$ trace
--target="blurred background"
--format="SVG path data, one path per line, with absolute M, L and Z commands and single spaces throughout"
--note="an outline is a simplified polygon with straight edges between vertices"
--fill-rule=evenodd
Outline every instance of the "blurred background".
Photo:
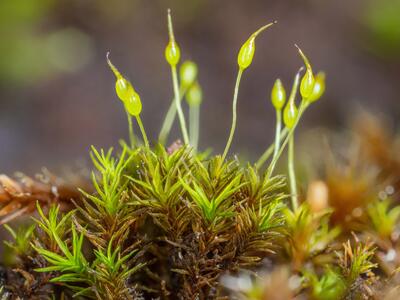
M 268 97 L 275 78 L 280 77 L 288 90 L 295 73 L 302 63 L 293 45 L 298 43 L 311 60 L 315 70 L 324 70 L 327 74 L 327 92 L 318 104 L 311 107 L 301 125 L 301 130 L 317 127 L 344 128 L 348 120 L 361 106 L 375 113 L 387 115 L 395 127 L 400 114 L 400 0 L 304 0 L 300 1 L 280 0 L 239 1 L 225 0 L 116 0 L 1 0 L 0 8 L 0 173 L 19 171 L 34 173 L 44 166 L 53 169 L 87 160 L 90 144 L 100 147 L 116 146 L 120 138 L 127 138 L 128 133 L 124 110 L 114 92 L 114 77 L 106 65 L 105 54 L 110 50 L 112 60 L 131 81 L 142 97 L 143 105 L 143 121 L 149 137 L 156 138 L 173 94 L 169 67 L 165 62 L 163 52 L 168 39 L 166 21 L 167 7 L 172 9 L 176 37 L 181 47 L 183 59 L 192 59 L 200 65 L 199 81 L 204 91 L 204 101 L 202 106 L 200 142 L 203 148 L 213 147 L 216 152 L 222 151 L 226 142 L 231 122 L 231 101 L 237 69 L 236 58 L 239 47 L 257 27 L 276 19 L 279 23 L 259 37 L 253 65 L 245 72 L 240 89 L 238 109 L 238 125 L 232 149 L 251 159 L 256 158 L 272 141 L 274 126 L 274 113 Z M 176 123 L 170 140 L 179 137 L 180 131 Z

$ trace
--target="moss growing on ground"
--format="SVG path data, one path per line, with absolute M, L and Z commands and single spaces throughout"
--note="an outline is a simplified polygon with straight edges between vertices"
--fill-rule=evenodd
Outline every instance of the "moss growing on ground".
M 271 92 L 271 100 L 277 116 L 275 141 L 266 150 L 257 162 L 243 162 L 229 154 L 236 127 L 236 109 L 241 78 L 252 62 L 260 33 L 275 23 L 262 27 L 250 36 L 240 49 L 238 56 L 238 73 L 232 104 L 232 124 L 223 155 L 199 151 L 199 120 L 202 97 L 201 87 L 197 79 L 197 66 L 192 62 L 184 62 L 178 72 L 181 52 L 173 32 L 171 18 L 168 14 L 169 40 L 165 55 L 171 70 L 174 95 L 157 143 L 150 143 L 141 119 L 142 99 L 133 86 L 112 63 L 107 54 L 107 61 L 116 78 L 116 93 L 126 110 L 129 128 L 129 142 L 121 141 L 119 150 L 90 149 L 93 166 L 90 186 L 83 182 L 70 185 L 48 174 L 43 181 L 24 177 L 18 182 L 4 175 L 0 177 L 1 222 L 5 224 L 24 215 L 34 215 L 28 226 L 5 225 L 12 239 L 5 243 L 12 259 L 7 261 L 1 271 L 1 299 L 172 299 L 398 299 L 398 230 L 400 210 L 387 194 L 382 201 L 360 177 L 355 176 L 354 169 L 329 170 L 324 180 L 310 184 L 307 194 L 300 191 L 295 172 L 294 131 L 308 107 L 320 99 L 325 89 L 325 76 L 322 72 L 315 75 L 309 60 L 300 48 L 297 48 L 304 65 L 297 73 L 287 100 L 284 84 L 278 79 Z M 177 141 L 168 146 L 168 134 L 177 115 L 182 132 L 183 142 Z M 276 166 L 287 149 L 287 174 L 276 174 Z M 188 131 L 182 107 L 186 98 L 190 113 Z M 134 132 L 134 119 L 140 131 L 141 139 Z M 384 181 L 380 176 L 373 185 Z

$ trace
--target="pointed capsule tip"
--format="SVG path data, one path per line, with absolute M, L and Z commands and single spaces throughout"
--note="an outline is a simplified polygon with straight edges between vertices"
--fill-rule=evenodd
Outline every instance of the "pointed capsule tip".
M 262 32 L 273 25 L 277 23 L 277 21 L 272 21 L 274 22 L 271 22 L 261 27 L 255 32 L 251 35 L 251 38 L 255 38 Z
M 175 42 L 175 38 L 174 35 L 172 22 L 171 9 L 168 9 L 167 12 L 168 26 L 168 30 L 170 41 Z
M 300 47 L 296 44 L 293 45 L 295 46 L 302 57 L 306 57 L 305 56 L 303 52 Z
M 110 52 L 109 50 L 106 54 L 106 57 L 107 63 L 113 72 L 116 77 L 118 78 L 122 76 L 116 67 L 114 66 L 109 57 L 110 56 Z
M 303 60 L 305 65 L 308 70 L 311 70 L 311 65 L 308 59 L 301 49 L 297 44 L 294 44 L 294 45 L 298 50 L 299 53 Z
M 112 63 L 111 62 L 109 57 L 110 53 L 111 52 L 107 51 L 106 56 L 106 60 L 109 67 L 110 67 L 113 72 L 114 72 L 114 67 Z
M 110 51 L 107 51 L 106 55 L 106 59 L 109 66 L 110 64 L 110 67 L 114 65 L 111 63 L 110 56 Z

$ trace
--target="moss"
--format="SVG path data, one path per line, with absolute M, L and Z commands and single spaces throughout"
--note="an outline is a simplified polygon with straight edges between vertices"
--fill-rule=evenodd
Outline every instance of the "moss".
M 378 198 L 360 200 L 360 209 L 366 212 L 366 217 L 358 219 L 358 227 L 346 227 L 345 217 L 353 212 L 345 212 L 343 219 L 334 218 L 335 201 L 328 203 L 325 190 L 328 180 L 321 181 L 312 188 L 322 188 L 322 192 L 310 192 L 309 198 L 297 191 L 294 163 L 294 132 L 306 109 L 323 95 L 324 77 L 319 77 L 318 87 L 313 89 L 314 81 L 311 66 L 303 52 L 299 50 L 308 70 L 302 81 L 307 83 L 307 97 L 300 100 L 298 112 L 282 131 L 281 120 L 283 103 L 277 107 L 276 139 L 255 164 L 228 157 L 236 122 L 236 105 L 240 81 L 244 68 L 239 64 L 239 74 L 233 100 L 233 122 L 224 155 L 211 155 L 197 150 L 198 124 L 190 124 L 190 137 L 185 137 L 185 143 L 175 142 L 169 148 L 165 145 L 170 127 L 178 111 L 183 134 L 187 135 L 183 112 L 180 108 L 182 97 L 190 87 L 179 87 L 175 59 L 172 66 L 175 111 L 170 109 L 163 127 L 160 142 L 150 145 L 140 118 L 141 101 L 131 85 L 109 61 L 117 78 L 116 91 L 127 111 L 130 133 L 130 143 L 123 142 L 117 151 L 92 148 L 91 153 L 93 168 L 90 188 L 79 184 L 80 192 L 66 193 L 70 189 L 61 189 L 60 183 L 51 185 L 33 180 L 28 187 L 6 177 L 0 177 L 0 198 L 5 204 L 1 210 L 14 217 L 38 211 L 31 227 L 15 229 L 6 226 L 13 240 L 6 243 L 17 259 L 1 271 L 2 299 L 133 299 L 289 299 L 296 297 L 314 299 L 366 299 L 387 293 L 397 287 L 395 275 L 400 265 L 395 258 L 399 248 L 397 230 L 400 208 L 390 201 L 380 202 Z M 276 164 L 289 143 L 290 150 L 288 163 L 290 186 L 283 174 L 274 175 Z M 301 75 L 300 70 L 296 76 L 288 105 L 295 105 Z M 142 134 L 144 145 L 133 133 L 132 116 L 136 118 Z M 188 84 L 200 86 L 196 78 L 192 78 Z M 253 41 L 250 60 L 246 67 L 250 65 L 255 50 Z M 170 36 L 175 40 L 169 18 Z M 264 166 L 272 154 L 270 164 Z M 202 101 L 196 101 L 198 110 Z M 194 146 L 188 141 L 196 141 Z

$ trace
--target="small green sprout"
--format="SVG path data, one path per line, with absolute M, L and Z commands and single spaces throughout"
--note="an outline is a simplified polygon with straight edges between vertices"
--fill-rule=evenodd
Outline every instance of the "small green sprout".
M 13 237 L 14 241 L 12 242 L 5 241 L 5 243 L 9 248 L 14 250 L 16 255 L 20 256 L 29 254 L 28 253 L 30 248 L 31 238 L 35 229 L 35 224 L 33 224 L 29 226 L 19 226 L 17 230 L 12 229 L 8 224 L 4 224 L 5 229 L 9 232 L 12 237 Z
M 310 286 L 313 299 L 318 300 L 331 300 L 342 299 L 343 296 L 346 290 L 346 285 L 344 279 L 338 270 L 335 269 L 330 266 L 327 266 L 325 271 L 322 276 L 318 279 L 318 275 L 313 272 L 309 271 L 305 272 L 304 276 L 307 281 L 307 286 Z
M 40 229 L 42 229 L 49 237 L 51 241 L 51 248 L 53 249 L 60 246 L 63 242 L 63 234 L 67 231 L 68 227 L 68 223 L 71 217 L 75 210 L 72 210 L 68 213 L 64 215 L 60 220 L 59 217 L 59 211 L 60 207 L 55 205 L 51 206 L 48 212 L 48 217 L 46 217 L 43 211 L 40 206 L 38 201 L 36 205 L 38 213 L 41 219 L 34 219 Z
M 341 233 L 339 227 L 329 228 L 329 217 L 333 211 L 327 209 L 317 213 L 312 212 L 307 202 L 304 202 L 295 210 L 285 207 L 283 211 L 287 219 L 285 219 L 289 237 L 288 246 L 286 250 L 291 258 L 294 268 L 299 269 L 308 259 L 313 257 L 324 251 L 333 240 Z
M 255 39 L 260 33 L 277 22 L 272 22 L 260 28 L 249 37 L 249 38 L 241 47 L 238 54 L 237 60 L 239 68 L 236 80 L 234 91 L 232 106 L 232 123 L 230 132 L 227 143 L 224 150 L 222 157 L 224 159 L 226 158 L 232 142 L 236 127 L 237 117 L 237 102 L 241 78 L 244 71 L 246 69 L 251 65 L 254 56 L 255 50 Z
M 93 163 L 99 173 L 98 177 L 93 171 L 92 174 L 92 180 L 98 195 L 94 196 L 82 191 L 83 194 L 94 202 L 99 207 L 103 208 L 108 215 L 113 216 L 117 214 L 121 204 L 120 200 L 124 185 L 123 182 L 123 172 L 129 162 L 129 158 L 126 158 L 127 154 L 126 148 L 124 148 L 119 158 L 115 159 L 112 155 L 113 148 L 106 152 L 102 148 L 99 152 L 93 145 L 90 155 Z
M 315 81 L 312 94 L 309 96 L 308 101 L 310 102 L 314 102 L 320 99 L 323 94 L 324 94 L 325 90 L 325 77 L 326 77 L 324 72 L 319 72 L 315 77 Z
M 381 238 L 390 240 L 392 235 L 395 231 L 399 220 L 400 220 L 400 206 L 395 206 L 391 208 L 392 204 L 392 200 L 390 198 L 381 201 L 377 200 L 370 204 L 367 208 L 367 213 L 369 218 L 371 222 L 372 228 L 379 236 Z
M 35 219 L 38 226 L 48 235 L 50 239 L 54 241 L 56 247 L 50 250 L 46 249 L 39 243 L 32 244 L 33 248 L 41 255 L 43 256 L 50 266 L 36 269 L 37 272 L 52 272 L 56 271 L 64 273 L 62 275 L 54 277 L 49 281 L 54 282 L 64 283 L 75 282 L 85 282 L 88 263 L 82 252 L 83 238 L 83 234 L 78 234 L 74 226 L 71 221 L 71 216 L 74 210 L 60 218 L 59 215 L 59 206 L 52 206 L 49 211 L 48 217 L 45 216 L 39 204 L 36 205 L 41 219 Z M 72 252 L 67 241 L 65 234 L 68 228 L 71 230 L 72 236 L 71 244 Z M 57 252 L 53 250 L 58 249 Z
M 88 264 L 82 253 L 83 234 L 78 235 L 73 224 L 71 227 L 72 237 L 72 252 L 70 251 L 68 246 L 66 242 L 62 241 L 61 239 L 57 239 L 61 254 L 58 254 L 40 247 L 34 246 L 35 250 L 45 258 L 52 266 L 36 269 L 37 272 L 50 272 L 55 271 L 66 272 L 70 272 L 51 279 L 51 282 L 63 282 L 80 281 L 79 277 L 77 278 L 76 274 L 82 274 L 87 270 Z
M 129 292 L 128 288 L 125 283 L 131 275 L 141 269 L 146 264 L 138 264 L 133 267 L 129 267 L 129 261 L 133 255 L 137 254 L 138 250 L 136 249 L 123 256 L 121 254 L 121 250 L 119 246 L 112 250 L 114 242 L 112 238 L 109 242 L 106 250 L 94 250 L 96 260 L 92 263 L 96 270 L 96 281 L 101 282 L 99 293 L 104 293 L 102 296 L 106 295 L 105 299 L 125 299 Z M 115 294 L 118 293 L 118 296 Z
M 230 197 L 241 187 L 240 183 L 240 174 L 231 180 L 229 184 L 219 193 L 210 197 L 206 193 L 203 188 L 193 181 L 192 183 L 192 187 L 182 179 L 180 179 L 182 185 L 196 204 L 199 207 L 204 218 L 212 226 L 218 218 L 224 217 L 232 215 L 233 212 L 231 207 L 227 209 L 226 201 L 231 201 Z
M 135 91 L 133 87 L 121 74 L 115 66 L 114 66 L 109 58 L 109 53 L 107 53 L 107 62 L 117 79 L 116 84 L 116 92 L 119 98 L 123 101 L 128 117 L 131 145 L 133 148 L 134 142 L 134 137 L 131 116 L 135 117 L 140 128 L 146 147 L 149 147 L 149 142 L 140 117 L 140 114 L 142 110 L 142 105 L 141 100 L 139 94 Z
M 353 247 L 348 239 L 347 243 L 343 243 L 343 252 L 336 252 L 339 259 L 339 264 L 342 269 L 342 273 L 346 279 L 348 286 L 351 286 L 361 275 L 369 273 L 372 269 L 377 267 L 377 264 L 371 261 L 374 256 L 375 250 L 373 242 L 367 241 L 366 243 L 362 243 L 355 237 L 355 244 Z
M 315 81 L 311 65 L 308 59 L 300 48 L 296 45 L 295 45 L 297 48 L 301 57 L 303 60 L 306 67 L 306 72 L 301 81 L 300 88 L 300 93 L 303 98 L 303 99 L 307 99 L 312 95 Z
M 184 115 L 182 110 L 181 103 L 181 99 L 179 87 L 177 71 L 176 67 L 180 59 L 180 50 L 175 40 L 170 9 L 168 11 L 168 20 L 169 42 L 165 50 L 165 56 L 167 61 L 171 67 L 172 78 L 176 109 L 178 114 L 179 119 L 183 137 L 185 144 L 189 144 L 189 137 L 187 131 L 186 123 Z
M 281 201 L 274 201 L 276 202 L 271 202 L 269 205 L 264 207 L 259 210 L 259 214 L 255 216 L 258 218 L 256 224 L 258 224 L 258 231 L 261 232 L 266 232 L 269 230 L 282 226 L 283 222 L 283 217 L 282 213 L 283 205 L 279 202 Z

